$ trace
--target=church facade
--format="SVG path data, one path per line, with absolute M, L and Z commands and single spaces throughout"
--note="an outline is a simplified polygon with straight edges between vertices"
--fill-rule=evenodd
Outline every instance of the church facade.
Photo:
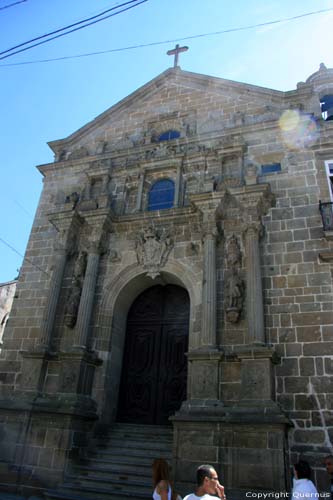
M 0 402 L 2 482 L 11 477 L 14 483 L 59 485 L 69 464 L 87 447 L 93 434 L 105 435 L 115 422 L 173 426 L 173 468 L 180 490 L 190 487 L 196 465 L 208 461 L 220 472 L 228 491 L 284 491 L 289 488 L 290 465 L 301 456 L 312 464 L 318 488 L 324 488 L 325 474 L 321 459 L 332 452 L 333 434 L 333 290 L 333 227 L 332 222 L 333 124 L 332 118 L 333 70 L 323 66 L 294 90 L 283 92 L 183 71 L 177 67 L 166 71 L 67 138 L 49 143 L 56 161 L 38 167 L 45 180 L 20 276 L 11 313 L 4 336 L 0 362 L 1 390 Z

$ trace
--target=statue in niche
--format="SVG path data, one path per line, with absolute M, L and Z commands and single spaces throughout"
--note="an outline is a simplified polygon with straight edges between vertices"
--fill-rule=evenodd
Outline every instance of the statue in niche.
M 227 262 L 229 268 L 232 268 L 237 267 L 237 268 L 241 267 L 241 264 L 242 256 L 239 244 L 237 237 L 233 234 L 229 240 L 228 239 L 227 250 L 227 254 L 226 258 Z
M 76 323 L 78 311 L 81 295 L 83 282 L 85 274 L 87 262 L 87 256 L 86 252 L 81 251 L 77 257 L 74 266 L 73 276 L 65 309 L 64 321 L 65 325 L 73 329 Z
M 227 244 L 227 254 L 226 259 L 228 268 L 232 271 L 226 284 L 226 298 L 225 305 L 227 321 L 232 323 L 236 323 L 239 321 L 243 307 L 245 287 L 240 274 L 240 270 L 242 261 L 242 256 L 240 246 L 236 236 L 232 235 Z
M 227 286 L 226 314 L 227 320 L 232 323 L 236 323 L 239 321 L 241 313 L 243 308 L 244 296 L 244 283 L 239 274 L 238 270 L 233 270 L 231 275 L 229 278 Z

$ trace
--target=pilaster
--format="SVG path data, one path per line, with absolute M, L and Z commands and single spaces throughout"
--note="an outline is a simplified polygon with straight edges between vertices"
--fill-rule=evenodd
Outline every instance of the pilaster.
M 66 265 L 68 256 L 72 251 L 75 245 L 75 238 L 79 231 L 82 221 L 77 212 L 64 213 L 60 213 L 50 218 L 51 223 L 56 227 L 58 231 L 54 245 L 55 261 L 50 283 L 48 289 L 48 295 L 41 325 L 41 329 L 40 348 L 46 350 L 54 350 L 52 335 L 53 331 L 57 306 L 61 289 L 64 272 Z
M 247 343 L 265 343 L 264 319 L 263 298 L 260 259 L 259 238 L 262 231 L 260 224 L 250 224 L 245 230 L 246 273 L 246 280 L 247 284 L 246 291 L 247 315 L 248 329 L 248 334 Z

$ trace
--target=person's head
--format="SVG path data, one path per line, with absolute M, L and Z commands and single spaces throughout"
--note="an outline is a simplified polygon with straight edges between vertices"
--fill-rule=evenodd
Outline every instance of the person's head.
M 326 469 L 328 473 L 329 474 L 333 476 L 333 455 L 328 455 L 330 456 L 325 457 L 325 463 Z
M 198 488 L 202 488 L 205 493 L 211 494 L 215 494 L 216 490 L 216 486 L 218 482 L 218 476 L 215 470 L 212 466 L 207 464 L 203 464 L 197 468 L 196 476 L 197 480 L 197 484 Z
M 307 461 L 301 460 L 299 462 L 294 465 L 294 469 L 296 478 L 299 479 L 310 479 L 311 475 L 311 470 L 310 466 Z
M 153 475 L 153 483 L 155 487 L 161 480 L 165 480 L 169 482 L 170 482 L 170 469 L 168 464 L 165 459 L 159 458 L 154 460 L 152 467 Z

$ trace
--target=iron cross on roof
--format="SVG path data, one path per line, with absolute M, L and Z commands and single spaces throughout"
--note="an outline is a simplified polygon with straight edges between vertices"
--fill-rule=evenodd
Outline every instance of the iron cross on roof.
M 184 52 L 188 50 L 188 47 L 186 46 L 180 47 L 179 44 L 176 44 L 175 48 L 171 50 L 167 51 L 167 55 L 174 55 L 174 66 L 175 68 L 178 67 L 178 61 L 179 53 Z

